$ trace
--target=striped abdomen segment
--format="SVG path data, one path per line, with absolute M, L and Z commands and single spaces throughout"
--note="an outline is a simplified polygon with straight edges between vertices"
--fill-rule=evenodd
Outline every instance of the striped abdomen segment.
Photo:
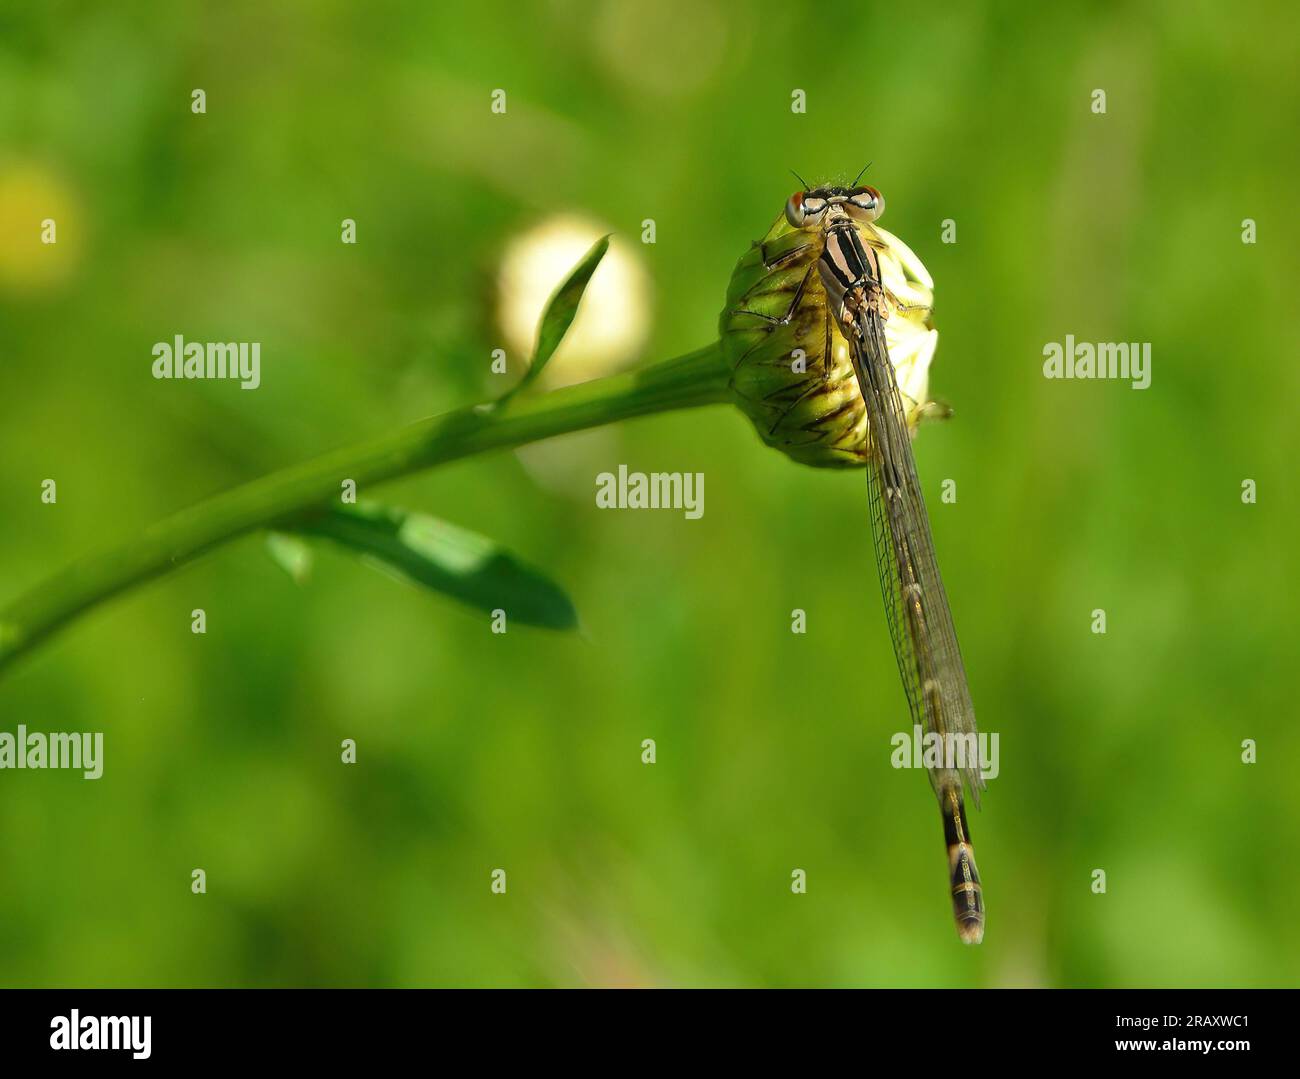
M 984 930 L 984 905 L 981 886 L 960 788 L 948 787 L 941 792 L 941 803 L 950 872 L 950 881 L 954 915 L 959 936 L 964 943 L 975 944 L 982 942 Z

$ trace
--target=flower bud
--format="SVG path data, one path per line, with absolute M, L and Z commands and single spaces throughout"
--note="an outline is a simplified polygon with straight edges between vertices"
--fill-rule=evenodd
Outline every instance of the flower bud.
M 732 366 L 731 389 L 735 402 L 752 421 L 763 441 L 802 463 L 818 467 L 861 467 L 867 462 L 868 424 L 848 345 L 829 307 L 816 263 L 822 249 L 821 235 L 814 230 L 795 230 L 781 214 L 765 237 L 741 258 L 732 274 L 719 329 L 723 350 Z M 884 324 L 886 342 L 902 394 L 908 424 L 913 433 L 928 399 L 928 373 L 938 336 L 930 320 L 933 281 L 917 257 L 901 240 L 876 225 L 862 225 L 863 238 L 887 244 L 876 248 L 889 313 Z

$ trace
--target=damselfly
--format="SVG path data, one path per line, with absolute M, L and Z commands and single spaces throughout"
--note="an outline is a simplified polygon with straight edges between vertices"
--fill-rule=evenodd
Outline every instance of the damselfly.
M 903 244 L 875 225 L 885 206 L 879 191 L 854 185 L 797 191 L 786 203 L 784 229 L 778 224 L 738 268 L 722 328 L 739 342 L 734 386 L 766 438 L 801 460 L 817 465 L 866 466 L 875 556 L 890 632 L 913 723 L 948 747 L 956 736 L 974 745 L 975 715 L 911 448 L 914 425 L 935 406 L 926 400 L 924 379 L 935 332 L 929 326 L 929 279 Z M 961 765 L 946 757 L 927 771 L 940 805 L 947 845 L 952 901 L 959 937 L 968 944 L 981 941 L 984 927 L 983 897 L 964 808 L 963 779 L 976 802 L 984 783 L 973 754 Z M 889 282 L 901 269 L 915 287 L 902 296 Z M 889 333 L 890 322 L 902 323 L 902 332 Z

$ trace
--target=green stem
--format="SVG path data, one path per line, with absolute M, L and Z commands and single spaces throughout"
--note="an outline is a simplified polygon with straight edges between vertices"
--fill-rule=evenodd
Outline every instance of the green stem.
M 152 526 L 127 543 L 90 556 L 50 578 L 0 611 L 0 670 L 66 624 L 123 591 L 173 569 L 220 544 L 254 530 L 283 525 L 339 496 L 344 479 L 352 479 L 360 487 L 494 449 L 505 449 L 630 418 L 723 402 L 728 398 L 729 370 L 716 344 L 640 370 L 531 397 L 512 398 L 508 404 L 470 406 L 416 423 L 395 433 L 276 472 L 216 496 Z

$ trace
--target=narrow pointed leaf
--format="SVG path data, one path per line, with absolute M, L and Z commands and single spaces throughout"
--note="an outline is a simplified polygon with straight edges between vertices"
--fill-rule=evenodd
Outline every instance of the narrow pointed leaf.
M 541 573 L 521 562 L 493 540 L 426 515 L 378 505 L 336 508 L 304 522 L 296 529 L 303 534 L 327 539 L 360 555 L 362 559 L 391 574 L 442 593 L 483 611 L 504 610 L 509 622 L 570 631 L 578 626 L 576 612 L 565 591 Z
M 609 247 L 609 235 L 598 240 L 579 262 L 549 300 L 540 321 L 537 345 L 530 365 L 516 389 L 522 389 L 537 378 L 558 348 L 573 322 L 580 302 L 592 276 Z

